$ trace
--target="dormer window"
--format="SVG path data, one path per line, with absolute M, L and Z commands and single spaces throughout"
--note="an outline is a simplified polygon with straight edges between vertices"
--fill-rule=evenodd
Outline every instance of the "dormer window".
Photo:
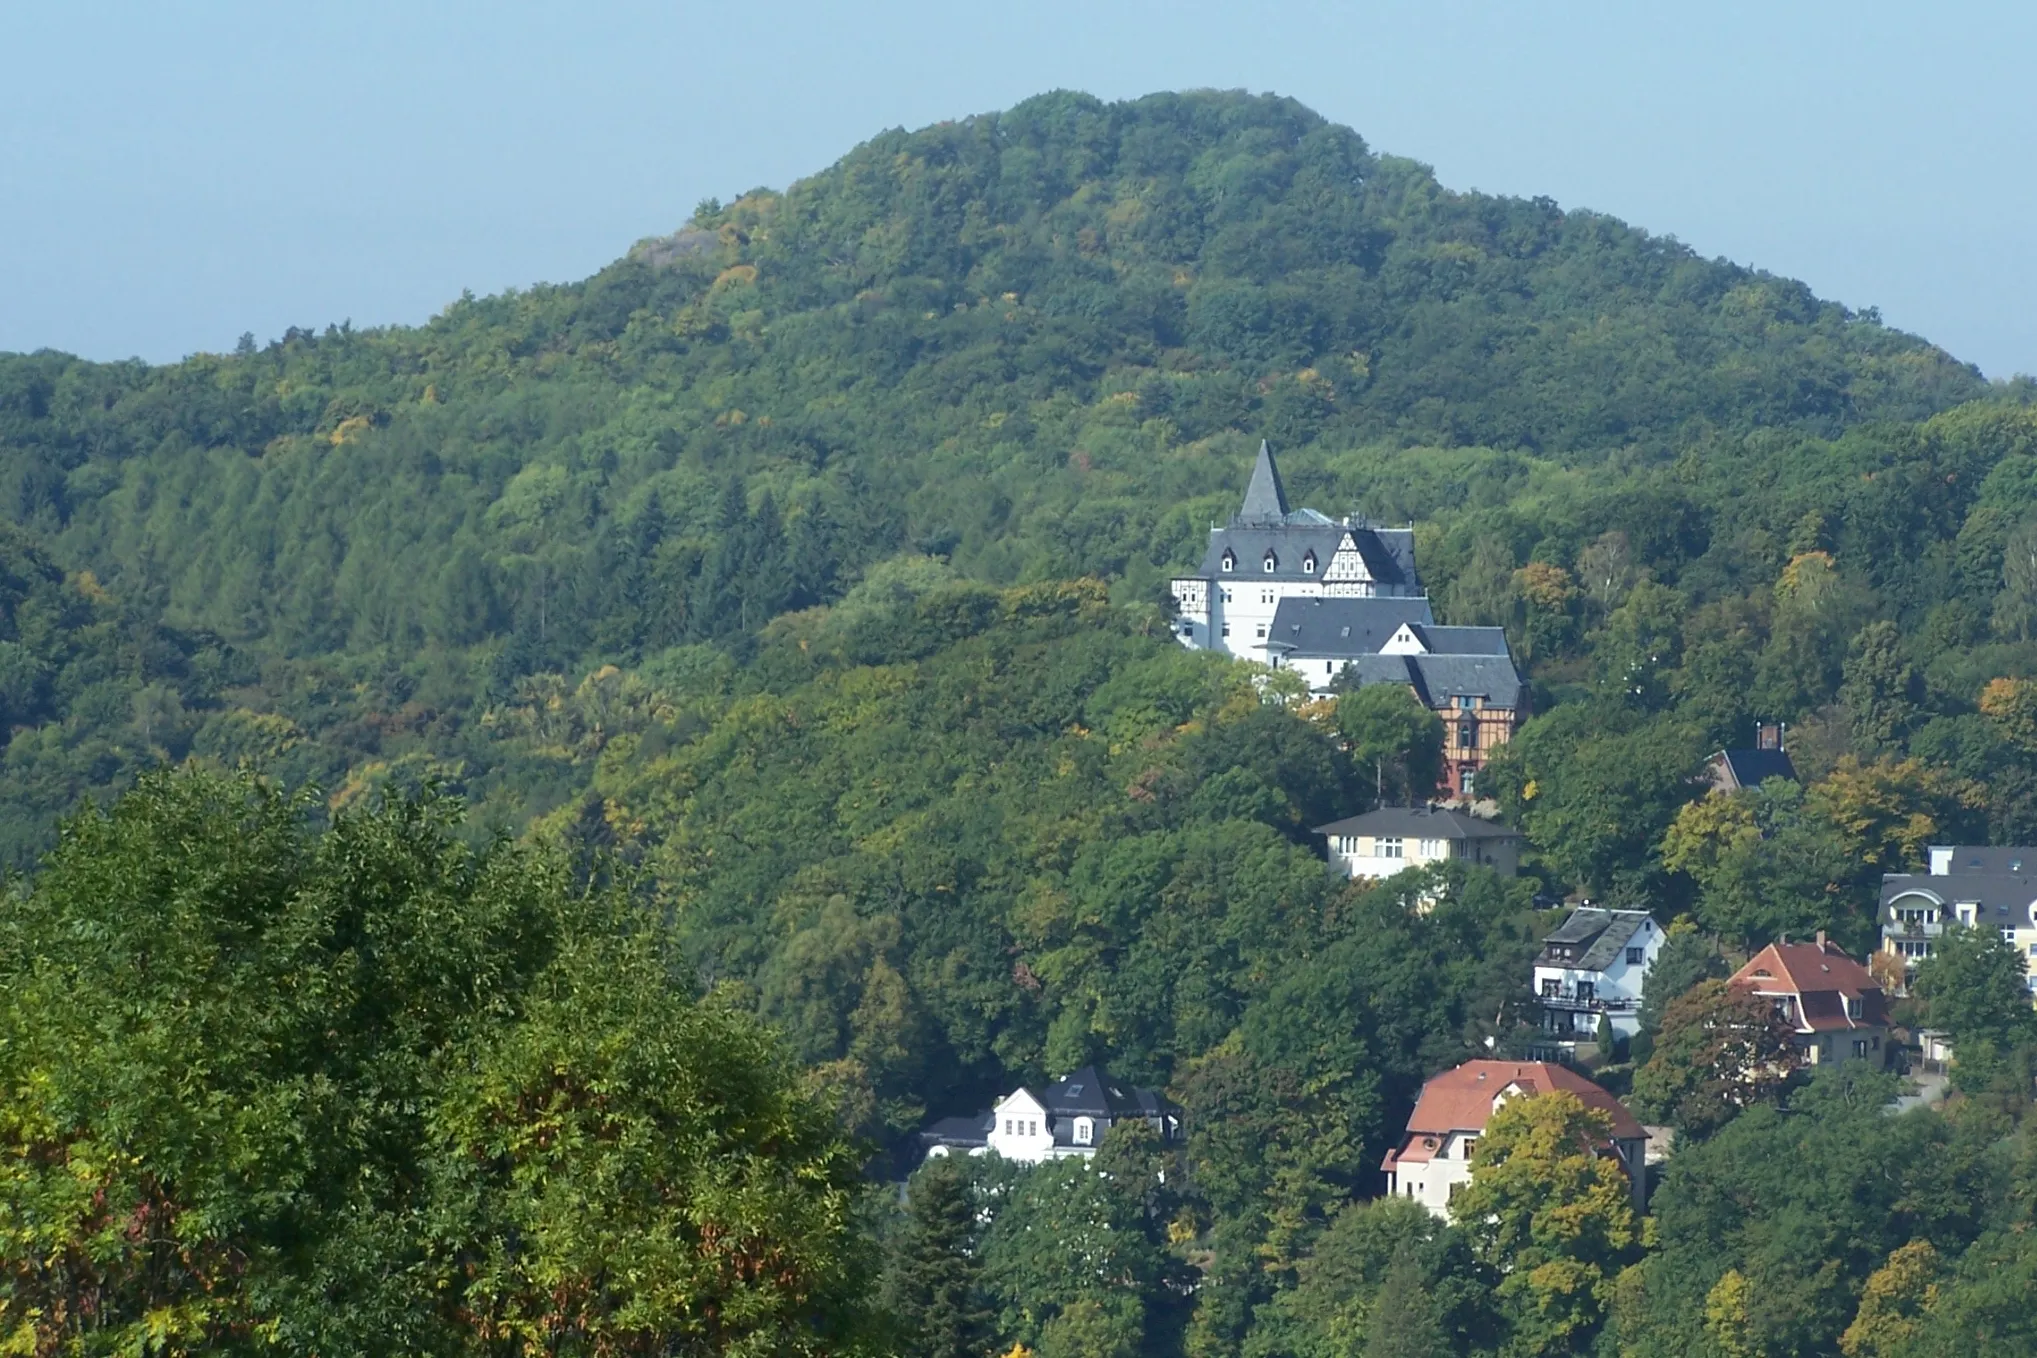
M 1305 554 L 1302 563 L 1302 569 L 1305 574 L 1312 574 L 1316 571 L 1317 559 L 1312 550 Z
M 1233 553 L 1227 549 L 1221 559 L 1221 567 L 1223 571 L 1229 572 L 1235 569 L 1235 557 Z
M 1277 557 L 1273 552 L 1269 551 L 1266 555 L 1263 562 L 1263 570 L 1267 573 L 1271 573 L 1275 571 L 1277 567 Z

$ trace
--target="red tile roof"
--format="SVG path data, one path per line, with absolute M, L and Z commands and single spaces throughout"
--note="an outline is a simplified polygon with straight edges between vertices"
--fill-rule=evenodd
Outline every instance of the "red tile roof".
M 1426 1161 L 1451 1132 L 1480 1132 L 1493 1114 L 1495 1097 L 1510 1086 L 1527 1095 L 1561 1090 L 1572 1093 L 1587 1105 L 1610 1115 L 1615 1139 L 1645 1139 L 1646 1131 L 1615 1097 L 1578 1072 L 1554 1063 L 1474 1060 L 1434 1077 L 1426 1083 L 1409 1120 L 1402 1147 L 1389 1153 L 1383 1167 L 1390 1169 L 1400 1161 Z M 1423 1143 L 1432 1138 L 1439 1144 L 1432 1147 Z
M 1797 999 L 1795 1022 L 1799 1030 L 1815 1032 L 1884 1027 L 1888 1023 L 1883 992 L 1878 982 L 1866 968 L 1822 937 L 1811 943 L 1772 943 L 1752 958 L 1730 978 L 1730 984 L 1764 995 L 1791 995 Z M 1860 1000 L 1860 1017 L 1848 1017 L 1846 1003 L 1848 999 Z

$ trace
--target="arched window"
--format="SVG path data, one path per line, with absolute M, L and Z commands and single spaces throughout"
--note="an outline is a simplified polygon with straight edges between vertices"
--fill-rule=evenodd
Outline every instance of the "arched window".
M 1312 550 L 1305 554 L 1302 563 L 1302 569 L 1305 574 L 1312 574 L 1316 571 L 1317 559 Z
M 1269 550 L 1264 558 L 1263 567 L 1264 571 L 1268 573 L 1275 571 L 1277 564 L 1277 559 L 1274 553 Z
M 1228 572 L 1233 570 L 1235 565 L 1235 556 L 1228 548 L 1221 559 L 1221 564 L 1222 570 Z

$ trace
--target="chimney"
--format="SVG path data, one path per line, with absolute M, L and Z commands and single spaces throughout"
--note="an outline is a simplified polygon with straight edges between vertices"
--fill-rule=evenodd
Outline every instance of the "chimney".
M 1783 749 L 1783 727 L 1780 723 L 1758 722 L 1756 732 L 1756 748 L 1762 750 L 1774 750 L 1779 751 Z
M 1825 930 L 1820 929 L 1816 933 L 1815 937 L 1816 943 L 1821 952 L 1826 950 L 1827 942 L 1827 935 Z

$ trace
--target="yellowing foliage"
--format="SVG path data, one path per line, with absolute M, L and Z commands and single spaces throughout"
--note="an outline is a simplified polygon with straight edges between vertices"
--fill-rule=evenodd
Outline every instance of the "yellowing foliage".
M 1532 562 L 1514 572 L 1513 581 L 1516 592 L 1532 606 L 1557 611 L 1562 610 L 1578 594 L 1575 585 L 1568 571 L 1559 566 L 1544 562 Z
M 336 426 L 328 437 L 331 445 L 338 446 L 356 441 L 374 426 L 371 417 L 364 415 L 356 415 L 343 420 Z

